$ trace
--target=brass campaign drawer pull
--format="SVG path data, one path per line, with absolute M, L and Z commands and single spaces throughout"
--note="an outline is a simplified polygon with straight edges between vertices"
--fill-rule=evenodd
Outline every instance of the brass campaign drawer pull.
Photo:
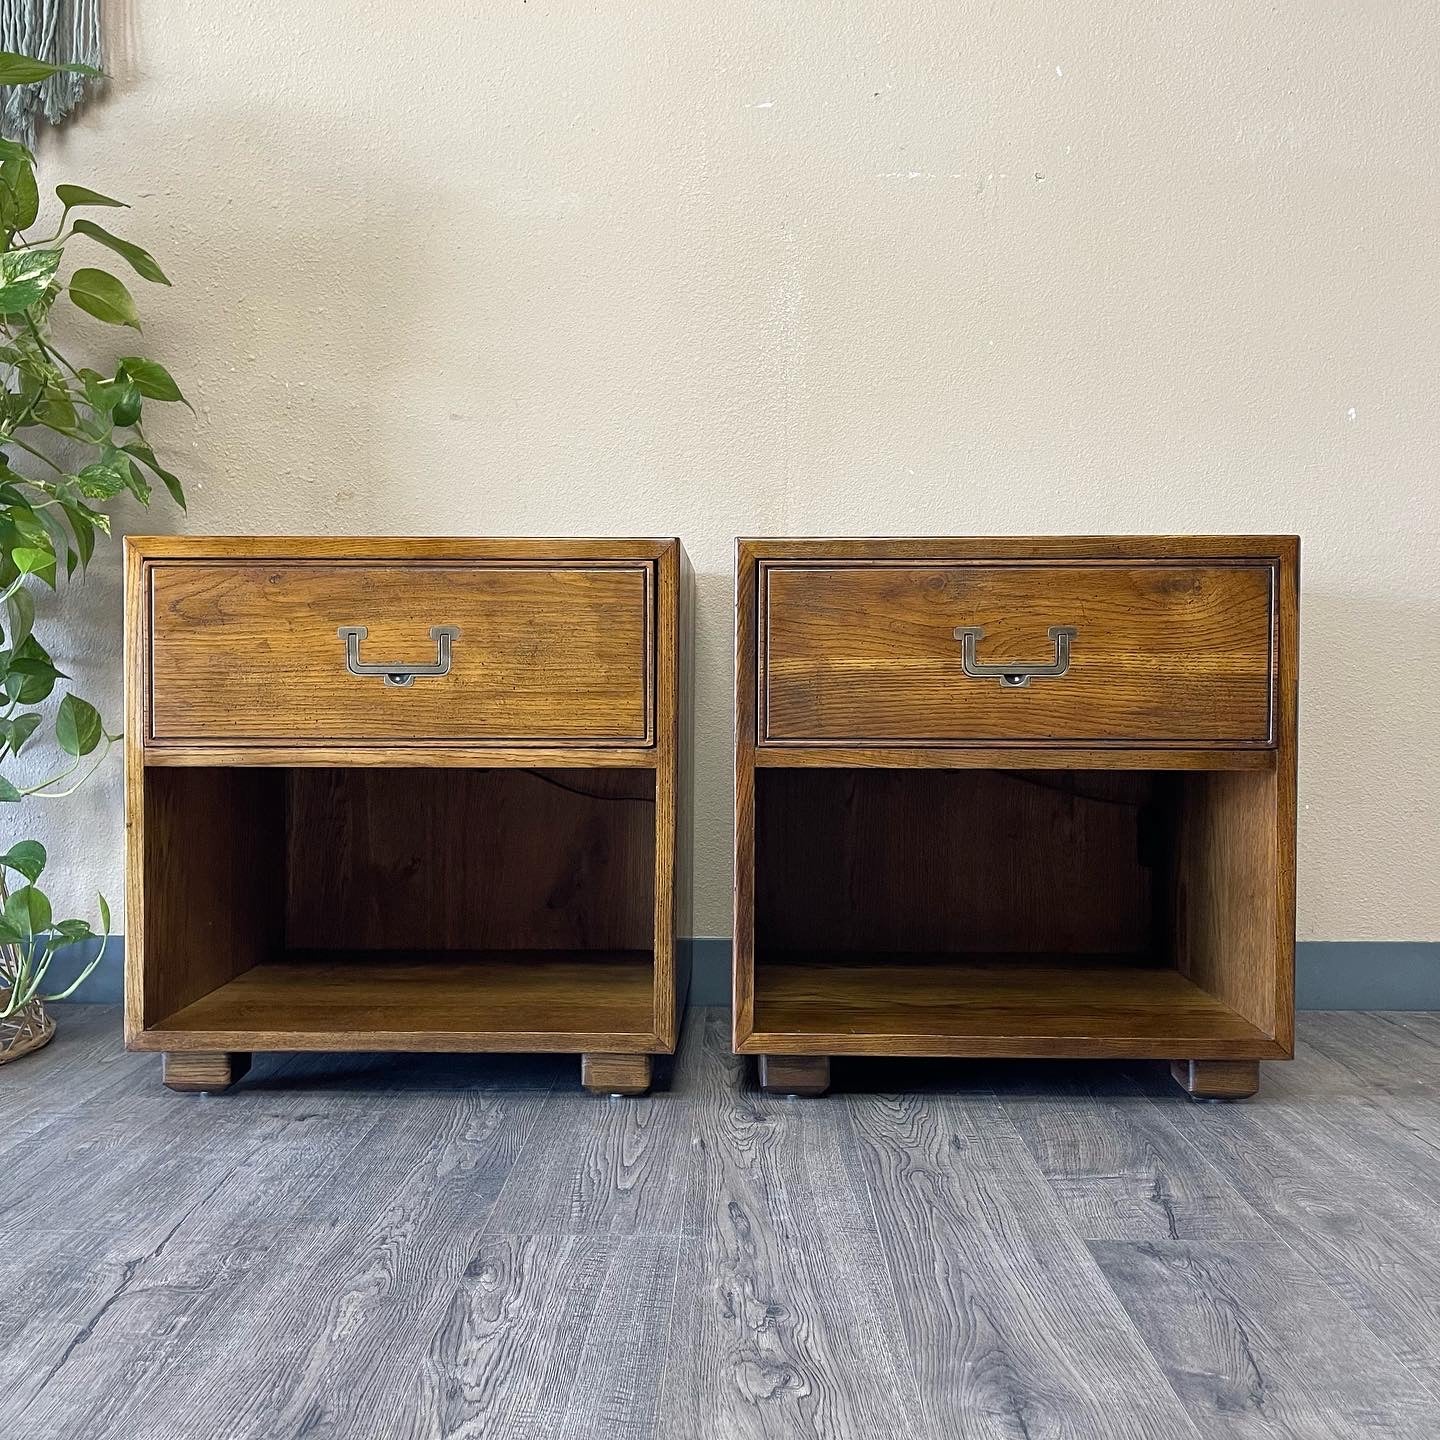
M 952 634 L 962 642 L 962 667 L 967 677 L 979 679 L 998 679 L 1004 688 L 1020 688 L 1028 685 L 1032 678 L 1055 678 L 1067 674 L 1071 656 L 1071 643 L 1077 634 L 1076 627 L 1052 626 L 1047 632 L 1055 647 L 1055 661 L 1038 664 L 1007 663 L 1003 664 L 981 664 L 977 658 L 977 645 L 984 632 L 982 627 L 957 627 Z
M 434 626 L 428 632 L 436 644 L 436 660 L 432 663 L 411 664 L 402 662 L 362 663 L 360 656 L 360 642 L 369 634 L 365 626 L 340 626 L 337 633 L 346 643 L 346 660 L 348 672 L 357 676 L 383 676 L 386 686 L 404 688 L 412 685 L 416 676 L 435 677 L 448 675 L 451 665 L 452 641 L 460 635 L 457 626 Z

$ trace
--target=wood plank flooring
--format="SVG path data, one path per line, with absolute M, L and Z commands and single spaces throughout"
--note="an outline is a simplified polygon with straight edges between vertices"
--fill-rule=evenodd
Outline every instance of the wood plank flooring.
M 1160 1065 L 836 1060 L 831 1096 L 797 1101 L 758 1094 L 718 1012 L 693 1012 L 667 1084 L 638 1102 L 593 1098 L 578 1091 L 578 1061 L 565 1056 L 268 1056 L 226 1097 L 175 1096 L 159 1088 L 158 1057 L 123 1054 L 115 1009 L 74 1005 L 49 1049 L 0 1072 L 0 1338 L 12 1440 L 449 1440 L 791 1440 L 1061 1440 L 1434 1438 L 1440 1426 L 1440 1017 L 1409 1014 L 1304 1014 L 1296 1063 L 1263 1067 L 1261 1096 L 1243 1105 L 1202 1107 L 1184 1099 Z

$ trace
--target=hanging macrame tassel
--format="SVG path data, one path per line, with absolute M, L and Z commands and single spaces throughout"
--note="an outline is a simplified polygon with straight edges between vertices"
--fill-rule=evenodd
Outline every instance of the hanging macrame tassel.
M 101 63 L 100 0 L 0 0 L 0 49 L 55 64 L 76 62 L 99 68 Z M 63 72 L 38 85 L 3 88 L 0 109 L 0 135 L 32 146 L 40 116 L 56 125 L 80 105 L 92 80 L 88 77 Z
M 62 12 L 64 22 L 57 33 L 55 63 L 78 63 L 99 69 L 102 61 L 100 34 L 100 0 L 60 0 L 59 8 Z M 53 77 L 42 86 L 45 116 L 50 123 L 58 124 L 80 105 L 92 80 L 86 76 L 64 72 Z

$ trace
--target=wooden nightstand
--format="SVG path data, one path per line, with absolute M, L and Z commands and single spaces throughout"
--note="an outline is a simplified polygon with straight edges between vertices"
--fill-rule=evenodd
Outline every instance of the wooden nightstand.
M 758 1055 L 765 1088 L 807 1094 L 827 1088 L 830 1054 L 1170 1059 L 1176 1080 L 1194 1096 L 1230 1099 L 1256 1091 L 1259 1061 L 1293 1054 L 1298 541 L 1295 537 L 742 540 L 737 555 L 734 1047 Z
M 689 846 L 679 769 L 688 741 L 690 570 L 677 540 L 142 538 L 127 541 L 127 1045 L 165 1053 L 165 1083 L 175 1089 L 224 1089 L 260 1050 L 581 1051 L 584 1083 L 596 1091 L 638 1093 L 649 1087 L 651 1054 L 673 1052 L 686 981 L 676 962 L 676 928 L 687 924 L 690 878 L 677 864 L 677 833 Z

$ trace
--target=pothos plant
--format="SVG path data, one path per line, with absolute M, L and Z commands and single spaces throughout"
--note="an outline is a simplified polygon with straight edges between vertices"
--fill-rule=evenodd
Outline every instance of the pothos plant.
M 124 208 L 124 203 L 78 185 L 57 185 L 58 225 L 42 238 L 31 235 L 40 211 L 34 155 L 15 141 L 0 142 L 0 539 L 0 834 L 14 835 L 14 807 L 27 800 L 65 798 L 99 765 L 115 739 L 95 707 L 70 689 L 35 626 L 37 590 L 57 590 L 88 565 L 97 545 L 112 530 L 107 506 L 127 495 L 148 506 L 156 482 L 183 508 L 181 483 L 158 460 L 145 435 L 144 420 L 152 403 L 187 403 L 166 368 L 148 356 L 128 355 L 102 368 L 73 362 L 68 353 L 75 315 L 139 332 L 135 301 L 121 278 L 85 262 L 108 252 L 149 283 L 170 284 L 150 254 L 77 211 Z M 67 996 L 89 975 L 100 955 L 63 994 L 46 992 L 46 974 L 59 947 L 106 936 L 111 924 L 106 900 L 99 896 L 97 931 L 87 919 L 57 919 L 40 883 L 47 856 L 38 840 L 6 841 L 0 851 L 0 1060 L 9 1041 L 30 1048 L 50 1037 L 43 1001 Z M 35 84 L 64 69 L 18 55 L 0 52 L 0 85 Z M 22 783 L 18 758 L 42 742 L 52 730 L 56 761 Z

